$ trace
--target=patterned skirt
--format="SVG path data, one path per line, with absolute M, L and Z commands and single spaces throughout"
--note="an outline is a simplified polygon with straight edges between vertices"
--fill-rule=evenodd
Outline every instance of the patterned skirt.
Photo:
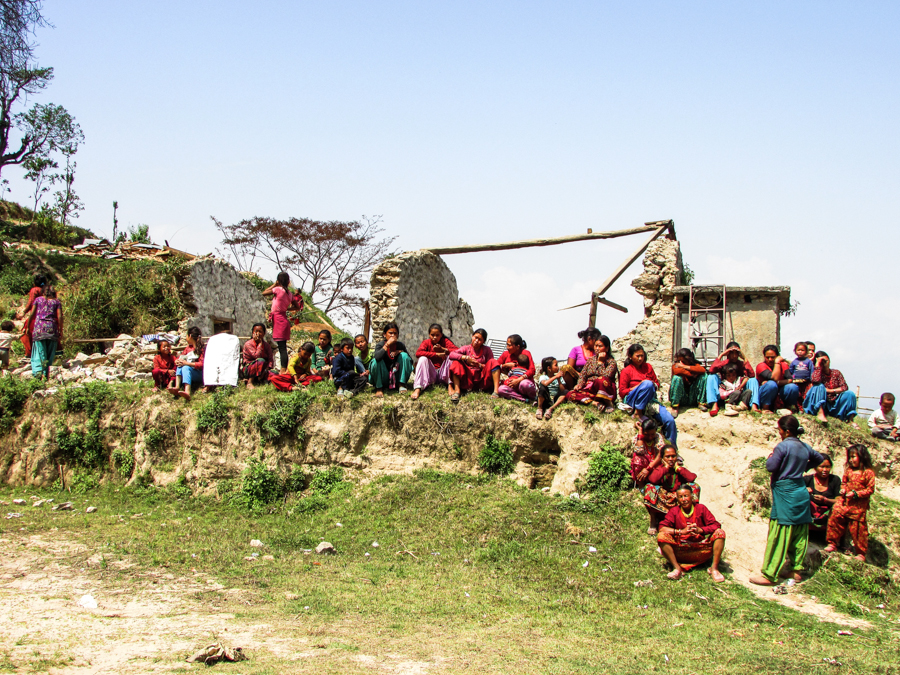
M 645 506 L 664 514 L 677 505 L 676 494 L 674 491 L 670 492 L 661 486 L 647 483 L 643 489 L 643 495 Z M 701 487 L 696 483 L 685 483 L 681 484 L 690 488 L 693 494 L 694 503 L 699 503 Z
M 709 561 L 713 555 L 713 542 L 719 539 L 725 539 L 725 534 L 722 529 L 718 529 L 700 541 L 681 541 L 681 538 L 673 533 L 659 533 L 657 539 L 659 544 L 668 544 L 672 545 L 678 563 L 686 570 Z
M 569 391 L 566 395 L 566 401 L 586 404 L 590 404 L 596 402 L 606 405 L 611 405 L 615 402 L 617 393 L 615 386 L 615 382 L 604 376 L 592 378 L 583 389 L 576 391 Z

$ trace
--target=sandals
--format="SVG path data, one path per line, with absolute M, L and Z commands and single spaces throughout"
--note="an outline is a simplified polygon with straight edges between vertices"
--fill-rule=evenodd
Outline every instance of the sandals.
M 451 394 L 450 395 L 450 401 L 455 404 L 459 404 L 458 403 L 460 399 L 460 395 L 457 393 L 453 393 Z
M 543 418 L 545 420 L 550 420 L 552 417 L 552 412 L 549 410 L 548 410 L 544 413 Z
M 539 409 L 538 409 L 535 415 L 536 419 L 540 420 L 544 419 L 544 415 L 543 410 Z

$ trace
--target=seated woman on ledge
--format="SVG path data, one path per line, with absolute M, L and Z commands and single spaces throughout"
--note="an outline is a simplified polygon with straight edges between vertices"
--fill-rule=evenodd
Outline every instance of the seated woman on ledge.
M 187 341 L 188 345 L 175 362 L 176 368 L 176 377 L 169 390 L 174 395 L 190 400 L 192 389 L 203 385 L 203 369 L 205 350 L 200 329 L 194 325 L 187 333 Z
M 658 424 L 653 420 L 648 418 L 643 420 L 640 433 L 633 439 L 630 473 L 637 487 L 642 489 L 646 484 L 651 473 L 662 463 L 663 453 L 666 447 L 665 439 L 658 432 Z
M 823 351 L 817 351 L 815 355 L 815 366 L 811 379 L 812 383 L 803 402 L 804 409 L 807 414 L 816 415 L 818 420 L 822 422 L 827 422 L 826 415 L 834 417 L 849 423 L 856 428 L 859 428 L 853 421 L 856 414 L 856 407 L 857 403 L 855 394 L 850 391 L 842 374 L 839 370 L 830 368 L 830 357 Z
M 595 350 L 593 354 L 584 365 L 573 388 L 567 395 L 567 401 L 592 405 L 596 406 L 601 412 L 613 412 L 616 398 L 616 381 L 618 374 L 618 366 L 611 354 L 610 342 L 608 336 L 599 336 L 593 344 Z
M 451 361 L 450 370 L 452 382 L 448 388 L 452 402 L 458 402 L 461 394 L 467 391 L 490 391 L 494 399 L 498 397 L 497 391 L 499 387 L 500 365 L 493 357 L 493 352 L 484 344 L 487 338 L 487 331 L 480 328 L 474 331 L 471 340 L 471 344 L 460 347 L 453 351 L 449 357 Z
M 274 362 L 272 349 L 265 340 L 266 326 L 260 322 L 253 325 L 251 333 L 252 337 L 243 345 L 242 354 L 241 377 L 247 381 L 247 389 L 252 389 L 257 385 L 264 384 L 269 381 L 269 374 L 273 367 Z M 288 361 L 284 360 L 286 373 Z
M 639 419 L 644 415 L 650 404 L 654 404 L 655 411 L 646 415 L 655 419 L 662 428 L 664 435 L 672 444 L 677 446 L 677 429 L 674 419 L 665 406 L 659 404 L 657 398 L 657 390 L 660 385 L 658 378 L 653 368 L 647 361 L 645 349 L 640 344 L 632 344 L 627 350 L 624 368 L 620 376 L 619 387 L 619 393 L 623 398 L 625 404 L 633 409 L 634 416 Z
M 413 400 L 417 399 L 423 390 L 437 383 L 449 385 L 450 379 L 450 365 L 449 354 L 456 349 L 455 344 L 444 335 L 440 324 L 434 323 L 429 328 L 429 338 L 423 341 L 417 350 L 415 355 L 417 359 L 414 378 L 414 390 L 411 396 Z
M 677 417 L 680 411 L 681 406 L 690 407 L 699 407 L 702 412 L 707 411 L 705 400 L 707 373 L 706 368 L 698 362 L 692 350 L 683 347 L 675 355 L 675 362 L 672 366 L 672 377 L 669 392 L 669 398 L 672 408 L 671 412 L 673 417 Z
M 685 485 L 678 488 L 676 492 L 677 505 L 669 511 L 660 524 L 660 529 L 657 539 L 662 554 L 672 565 L 674 569 L 666 576 L 674 580 L 680 579 L 685 572 L 712 559 L 712 563 L 708 571 L 714 582 L 723 582 L 725 578 L 718 569 L 725 543 L 725 534 L 720 525 L 711 512 L 703 505 L 694 501 L 694 496 L 690 487 Z
M 800 392 L 798 385 L 793 383 L 789 362 L 784 359 L 775 345 L 767 345 L 763 351 L 764 361 L 756 367 L 756 376 L 759 387 L 759 404 L 763 412 L 774 413 L 780 400 L 782 408 L 789 408 L 795 412 Z
M 532 401 L 537 398 L 537 388 L 534 379 L 536 371 L 532 355 L 526 348 L 527 344 L 517 333 L 507 337 L 507 348 L 498 360 L 502 372 L 508 375 L 506 380 L 498 387 L 497 392 L 500 397 L 525 402 Z M 520 356 L 526 356 L 528 364 L 524 374 L 517 372 L 514 376 L 512 371 L 520 367 L 519 360 Z
M 659 521 L 676 505 L 675 493 L 680 487 L 685 486 L 692 490 L 695 502 L 699 501 L 700 487 L 695 483 L 697 476 L 683 467 L 679 467 L 677 450 L 672 446 L 667 444 L 663 452 L 662 461 L 656 468 L 651 471 L 643 490 L 644 503 L 650 516 L 650 527 L 647 534 L 656 535 Z
M 719 411 L 721 378 L 722 372 L 729 363 L 735 364 L 739 370 L 739 374 L 748 378 L 746 385 L 751 392 L 751 409 L 759 413 L 759 384 L 756 379 L 753 367 L 743 354 L 740 345 L 736 342 L 729 342 L 721 355 L 711 364 L 707 380 L 706 401 L 711 407 L 709 412 L 710 416 L 716 416 Z
M 398 340 L 399 328 L 395 322 L 389 322 L 384 326 L 383 333 L 384 340 L 376 345 L 370 372 L 370 381 L 375 388 L 375 397 L 384 397 L 385 391 L 397 390 L 402 393 L 407 391 L 406 386 L 413 371 L 412 360 L 404 344 Z
M 820 455 L 825 459 L 815 468 L 814 473 L 804 476 L 804 481 L 810 496 L 810 504 L 813 522 L 809 526 L 810 531 L 824 532 L 827 528 L 830 514 L 841 489 L 841 479 L 832 473 L 833 463 L 831 456 L 821 451 Z
M 601 331 L 594 327 L 589 327 L 577 334 L 582 341 L 581 345 L 573 347 L 568 356 L 566 364 L 561 367 L 561 370 L 566 388 L 570 390 L 575 386 L 579 374 L 590 359 L 594 355 L 595 343 L 601 336 Z

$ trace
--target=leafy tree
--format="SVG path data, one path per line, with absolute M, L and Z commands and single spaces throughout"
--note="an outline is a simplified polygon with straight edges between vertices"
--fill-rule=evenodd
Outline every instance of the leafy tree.
M 26 178 L 34 182 L 34 198 L 32 220 L 33 223 L 37 212 L 39 204 L 45 193 L 49 191 L 51 187 L 59 177 L 57 174 L 51 174 L 49 170 L 58 168 L 58 163 L 45 156 L 33 156 L 23 162 L 23 166 L 26 170 Z
M 77 218 L 79 212 L 83 210 L 84 206 L 72 187 L 75 177 L 75 170 L 78 164 L 74 161 L 73 156 L 76 150 L 73 146 L 68 146 L 61 150 L 66 159 L 66 166 L 59 179 L 63 184 L 63 189 L 56 192 L 53 209 L 58 219 L 65 229 L 69 219 Z
M 132 243 L 151 244 L 152 241 L 149 235 L 149 226 L 145 224 L 139 224 L 136 228 L 130 227 L 126 236 L 125 232 L 120 232 L 114 242 L 116 244 L 127 241 Z
M 223 244 L 228 247 L 239 268 L 248 264 L 253 265 L 257 259 L 267 261 L 292 274 L 297 287 L 307 291 L 318 307 L 329 314 L 336 313 L 350 319 L 357 317 L 362 302 L 356 291 L 366 288 L 372 269 L 388 255 L 393 253 L 391 247 L 396 237 L 382 237 L 381 216 L 369 217 L 363 216 L 359 221 L 318 221 L 305 218 L 293 218 L 285 220 L 258 217 L 227 226 L 213 218 L 214 223 L 223 235 Z M 244 267 L 243 271 L 255 271 Z

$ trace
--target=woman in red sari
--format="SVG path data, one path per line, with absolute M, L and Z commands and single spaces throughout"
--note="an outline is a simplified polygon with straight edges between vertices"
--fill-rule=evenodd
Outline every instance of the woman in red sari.
M 608 336 L 600 336 L 594 343 L 594 354 L 585 364 L 581 371 L 574 387 L 566 396 L 568 401 L 596 406 L 602 412 L 613 412 L 617 392 L 616 381 L 618 374 L 618 366 L 611 354 L 610 342 Z
M 43 275 L 37 275 L 34 280 L 34 286 L 29 290 L 27 306 L 19 313 L 15 317 L 20 320 L 25 318 L 21 340 L 25 349 L 25 356 L 31 359 L 32 345 L 32 341 L 31 336 L 33 328 L 33 320 L 32 311 L 34 304 L 36 298 L 43 295 L 43 290 L 47 283 L 47 278 Z
M 676 580 L 681 578 L 687 570 L 712 559 L 712 563 L 708 571 L 714 582 L 723 582 L 725 578 L 718 569 L 724 548 L 725 534 L 720 525 L 713 515 L 704 505 L 694 502 L 693 492 L 689 486 L 683 485 L 676 490 L 677 505 L 669 511 L 661 523 L 657 539 L 662 555 L 673 565 L 673 571 L 666 575 L 671 579 Z

